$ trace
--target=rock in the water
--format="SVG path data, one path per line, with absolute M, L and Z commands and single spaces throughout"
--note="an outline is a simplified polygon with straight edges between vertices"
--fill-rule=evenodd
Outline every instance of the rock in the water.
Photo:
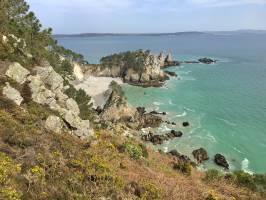
M 167 136 L 167 137 L 171 139 L 174 138 L 178 137 L 182 137 L 183 133 L 181 131 L 171 130 L 171 132 L 165 135 Z
M 183 127 L 188 127 L 190 125 L 189 122 L 183 122 Z
M 46 121 L 45 124 L 45 128 L 49 131 L 55 132 L 56 133 L 60 133 L 62 128 L 63 127 L 62 122 L 60 118 L 56 116 L 49 116 Z
M 220 154 L 216 154 L 214 158 L 215 163 L 220 166 L 224 167 L 225 169 L 229 169 L 229 165 L 225 157 L 226 156 L 224 156 Z
M 164 71 L 167 75 L 175 77 L 177 77 L 177 74 L 174 72 L 168 71 Z
M 200 62 L 206 64 L 211 64 L 216 62 L 217 61 L 209 58 L 202 58 L 198 60 Z
M 4 86 L 3 91 L 3 95 L 4 95 L 9 99 L 16 103 L 18 105 L 20 105 L 22 103 L 23 99 L 23 98 L 20 93 L 19 91 L 14 88 L 13 89 L 7 81 L 5 88 Z
M 199 164 L 209 159 L 207 152 L 204 148 L 199 148 L 201 149 L 194 150 L 192 153 L 194 157 L 197 161 Z
M 172 150 L 167 153 L 168 154 L 176 157 L 180 157 L 182 155 L 176 150 Z
M 14 62 L 16 63 L 13 63 L 9 66 L 7 71 L 6 72 L 6 76 L 10 77 L 11 78 L 17 82 L 17 83 L 22 84 L 25 82 L 26 82 L 27 78 L 30 73 L 29 70 L 26 69 L 19 64 L 20 63 Z

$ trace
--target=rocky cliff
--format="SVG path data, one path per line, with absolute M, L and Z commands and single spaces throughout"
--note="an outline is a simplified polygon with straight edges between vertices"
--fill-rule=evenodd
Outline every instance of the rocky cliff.
M 47 119 L 46 123 L 46 127 L 51 131 L 61 132 L 59 130 L 64 127 L 69 133 L 76 135 L 81 138 L 88 138 L 94 135 L 94 132 L 90 125 L 90 122 L 87 120 L 83 120 L 79 117 L 80 111 L 79 107 L 76 101 L 65 94 L 65 90 L 66 90 L 68 86 L 64 86 L 64 80 L 59 74 L 54 71 L 53 67 L 49 65 L 43 66 L 36 66 L 30 71 L 25 68 L 18 63 L 13 63 L 8 66 L 6 71 L 5 76 L 19 85 L 25 84 L 29 87 L 30 91 L 30 97 L 32 101 L 41 105 L 46 106 L 50 109 L 54 111 L 59 114 L 56 116 L 51 116 Z M 18 89 L 12 87 L 9 82 L 6 82 L 6 85 L 3 89 L 3 95 L 13 101 L 19 106 L 24 100 Z
M 95 65 L 88 67 L 88 71 L 92 74 L 96 76 L 118 77 L 122 78 L 124 82 L 134 85 L 145 87 L 149 87 L 151 86 L 158 87 L 163 85 L 165 81 L 169 79 L 166 73 L 160 69 L 165 65 L 167 60 L 163 59 L 163 55 L 159 56 L 153 54 L 149 51 L 138 50 L 138 51 L 115 54 L 108 56 L 102 58 L 100 65 Z

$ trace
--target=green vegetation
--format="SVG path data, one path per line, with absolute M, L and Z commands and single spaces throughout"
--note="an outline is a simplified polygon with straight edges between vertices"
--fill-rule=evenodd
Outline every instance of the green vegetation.
M 207 171 L 203 180 L 209 182 L 220 181 L 223 179 L 231 182 L 241 187 L 244 187 L 249 189 L 255 192 L 258 192 L 265 196 L 266 196 L 266 174 L 250 174 L 241 170 L 232 172 L 233 173 L 224 174 L 217 170 L 212 169 Z
M 144 66 L 146 58 L 150 55 L 150 51 L 149 51 L 137 50 L 139 51 L 134 51 L 132 52 L 128 51 L 123 53 L 115 54 L 108 56 L 102 58 L 100 62 L 103 67 L 109 67 L 107 68 L 117 67 L 121 68 L 122 74 L 123 76 L 123 72 L 128 71 L 126 70 L 130 68 L 133 69 L 137 72 L 142 73 L 144 69 Z
M 127 152 L 130 156 L 132 158 L 137 160 L 142 158 L 146 158 L 148 157 L 148 153 L 146 147 L 142 144 L 136 144 L 138 143 L 131 141 L 129 141 L 127 142 L 120 147 L 120 148 L 123 152 Z
M 208 171 L 207 169 L 204 179 L 205 181 L 210 182 L 212 181 L 221 179 L 223 175 L 221 172 L 215 169 L 209 169 Z
M 86 120 L 92 120 L 94 117 L 96 113 L 95 112 L 92 108 L 91 97 L 87 95 L 85 91 L 81 89 L 77 90 L 70 84 L 69 85 L 69 90 L 68 88 L 65 92 L 69 97 L 74 99 L 77 103 L 79 107 L 80 111 L 80 115 L 81 119 Z
M 41 64 L 45 61 L 48 61 L 57 71 L 63 75 L 71 75 L 72 71 L 70 62 L 73 61 L 81 63 L 87 63 L 82 55 L 76 53 L 63 47 L 58 45 L 56 40 L 53 39 L 52 34 L 52 28 L 43 29 L 41 24 L 33 12 L 29 11 L 29 5 L 23 0 L 0 0 L 0 59 L 3 60 L 16 61 L 29 68 L 35 64 Z

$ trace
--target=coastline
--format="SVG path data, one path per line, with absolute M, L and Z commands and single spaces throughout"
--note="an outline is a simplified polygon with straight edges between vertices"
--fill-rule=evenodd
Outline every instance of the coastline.
M 88 95 L 92 97 L 92 102 L 95 108 L 99 107 L 98 106 L 102 107 L 104 105 L 108 98 L 110 94 L 109 90 L 109 86 L 112 81 L 115 81 L 120 85 L 124 84 L 120 78 L 103 77 L 99 77 L 93 76 L 86 74 L 88 75 L 84 75 L 83 80 L 76 80 L 71 82 L 72 85 L 77 89 L 83 89 L 87 94 Z

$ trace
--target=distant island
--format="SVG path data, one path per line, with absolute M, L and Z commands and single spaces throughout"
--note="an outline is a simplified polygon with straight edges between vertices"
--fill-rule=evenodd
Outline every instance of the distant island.
M 68 34 L 58 34 L 52 35 L 56 38 L 57 37 L 89 37 L 112 36 L 184 36 L 188 35 L 186 36 L 192 35 L 190 36 L 201 35 L 205 36 L 204 35 L 208 36 L 215 35 L 248 35 L 252 34 L 259 35 L 264 35 L 266 34 L 266 30 L 238 30 L 234 31 L 185 31 L 181 32 L 165 33 L 88 33 Z

